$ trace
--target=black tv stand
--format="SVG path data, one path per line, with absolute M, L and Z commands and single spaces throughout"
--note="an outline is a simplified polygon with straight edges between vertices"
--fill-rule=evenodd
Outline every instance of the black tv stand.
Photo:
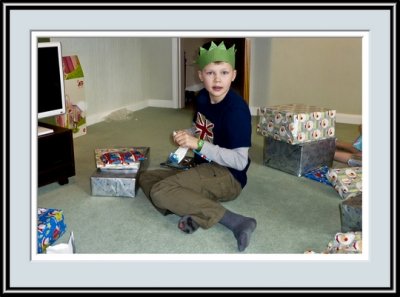
M 39 126 L 54 130 L 50 133 L 38 136 L 38 187 L 54 182 L 57 182 L 61 185 L 68 184 L 68 178 L 75 175 L 75 169 L 74 154 L 72 130 L 66 128 L 60 127 L 45 123 L 38 123 Z

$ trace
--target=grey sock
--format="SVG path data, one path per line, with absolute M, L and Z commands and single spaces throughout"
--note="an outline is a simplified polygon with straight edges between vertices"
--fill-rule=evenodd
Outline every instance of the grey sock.
M 184 232 L 190 234 L 196 231 L 199 227 L 199 225 L 193 220 L 191 216 L 184 216 L 179 220 L 178 224 L 178 228 Z
M 243 216 L 239 214 L 234 213 L 228 210 L 226 210 L 225 214 L 219 222 L 220 223 L 225 226 L 232 231 L 237 241 L 239 251 L 244 251 L 250 243 L 250 238 L 252 233 L 255 229 L 257 225 L 256 219 L 252 218 Z

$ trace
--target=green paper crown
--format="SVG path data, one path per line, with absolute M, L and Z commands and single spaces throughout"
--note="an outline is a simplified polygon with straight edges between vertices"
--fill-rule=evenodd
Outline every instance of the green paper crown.
M 209 50 L 207 50 L 202 47 L 200 49 L 199 55 L 196 61 L 201 70 L 210 63 L 219 61 L 228 62 L 235 70 L 235 44 L 227 50 L 223 41 L 217 46 L 212 40 Z

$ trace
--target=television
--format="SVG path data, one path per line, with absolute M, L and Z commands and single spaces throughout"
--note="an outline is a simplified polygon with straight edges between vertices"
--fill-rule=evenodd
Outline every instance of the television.
M 43 42 L 38 44 L 37 66 L 38 74 L 38 95 L 37 93 L 38 120 L 41 119 L 59 115 L 65 114 L 66 110 L 63 69 L 62 58 L 62 48 L 60 42 Z M 43 127 L 38 123 L 38 135 L 48 134 L 53 132 L 52 129 Z

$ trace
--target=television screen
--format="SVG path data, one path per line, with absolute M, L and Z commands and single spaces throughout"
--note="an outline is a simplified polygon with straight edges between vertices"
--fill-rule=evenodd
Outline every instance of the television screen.
M 38 44 L 38 119 L 64 114 L 65 112 L 65 102 L 64 83 L 62 59 L 61 42 L 44 42 Z

